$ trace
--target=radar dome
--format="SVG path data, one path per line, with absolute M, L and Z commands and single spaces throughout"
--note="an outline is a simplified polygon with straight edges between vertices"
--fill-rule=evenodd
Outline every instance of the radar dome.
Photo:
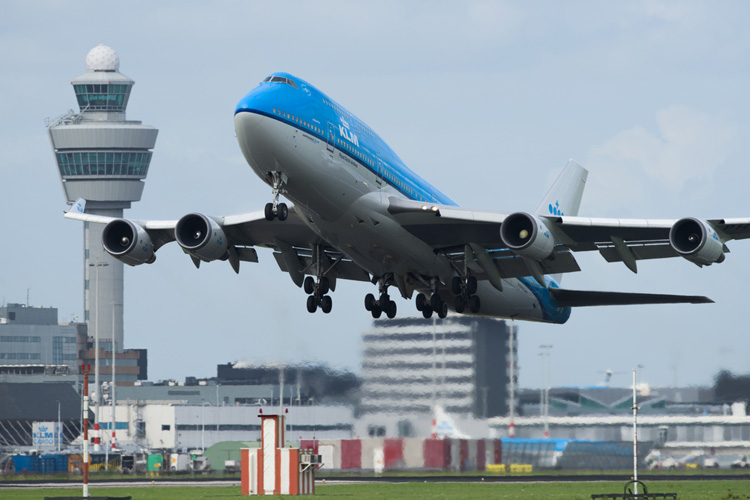
M 87 70 L 96 71 L 119 71 L 119 64 L 120 62 L 118 54 L 111 48 L 105 45 L 101 44 L 91 50 L 86 57 L 86 62 Z

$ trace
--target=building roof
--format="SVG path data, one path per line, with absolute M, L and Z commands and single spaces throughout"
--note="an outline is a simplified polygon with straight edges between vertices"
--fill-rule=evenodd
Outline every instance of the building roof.
M 80 419 L 81 399 L 70 383 L 0 383 L 0 420 L 11 420 L 56 421 L 58 417 L 58 400 L 60 404 L 60 418 L 63 420 Z

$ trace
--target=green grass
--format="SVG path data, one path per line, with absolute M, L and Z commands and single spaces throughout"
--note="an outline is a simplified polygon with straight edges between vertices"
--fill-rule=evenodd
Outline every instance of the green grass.
M 316 497 L 329 498 L 416 500 L 425 499 L 439 499 L 546 500 L 589 500 L 592 493 L 611 493 L 622 492 L 624 482 L 593 482 L 589 483 L 422 483 L 321 485 L 316 488 Z M 147 487 L 122 487 L 118 488 L 90 487 L 90 496 L 110 496 L 117 497 L 130 496 L 135 500 L 247 500 L 240 495 L 239 487 L 176 487 L 159 485 Z M 750 481 L 669 481 L 646 483 L 650 492 L 677 492 L 679 500 L 750 500 Z M 81 496 L 81 488 L 30 489 L 11 489 L 1 488 L 0 495 L 1 500 L 41 500 L 46 497 Z

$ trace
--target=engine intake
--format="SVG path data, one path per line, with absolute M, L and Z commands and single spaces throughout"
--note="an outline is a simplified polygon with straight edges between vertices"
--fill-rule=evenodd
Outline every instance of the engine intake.
M 700 266 L 723 262 L 725 258 L 724 251 L 724 243 L 713 228 L 705 221 L 693 218 L 684 218 L 677 221 L 670 230 L 669 237 L 669 242 L 673 249 L 683 257 Z
M 102 237 L 102 243 L 105 250 L 112 256 L 126 264 L 134 266 L 146 263 L 153 263 L 156 257 L 153 244 L 149 235 L 144 228 L 133 222 L 126 219 L 115 219 L 106 224 L 103 230 Z
M 538 261 L 545 259 L 553 253 L 555 245 L 555 241 L 548 228 L 542 220 L 527 213 L 519 212 L 510 215 L 504 220 L 500 229 L 500 235 L 504 244 L 516 254 Z
M 212 219 L 202 214 L 194 213 L 183 216 L 177 223 L 175 227 L 175 237 L 179 245 L 188 253 L 204 261 L 210 261 L 226 258 L 228 245 L 226 236 L 220 225 Z

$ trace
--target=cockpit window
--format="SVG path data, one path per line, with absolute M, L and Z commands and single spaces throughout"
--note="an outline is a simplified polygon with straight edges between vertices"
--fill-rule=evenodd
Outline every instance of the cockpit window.
M 264 79 L 263 82 L 273 82 L 284 83 L 289 85 L 295 88 L 298 88 L 296 84 L 293 80 L 290 79 L 285 77 L 272 75 Z

